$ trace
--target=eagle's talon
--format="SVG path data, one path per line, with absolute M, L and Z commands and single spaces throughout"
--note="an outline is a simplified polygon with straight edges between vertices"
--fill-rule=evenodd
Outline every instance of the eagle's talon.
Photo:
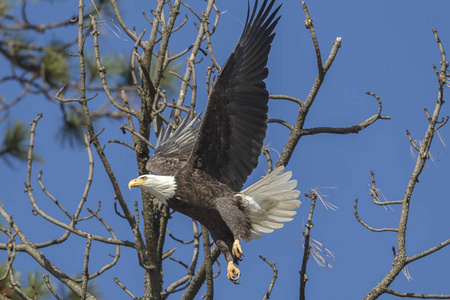
M 240 284 L 240 282 L 238 281 L 240 277 L 240 270 L 236 267 L 234 265 L 232 261 L 229 261 L 228 263 L 227 272 L 227 276 L 229 280 L 235 284 Z
M 242 248 L 239 242 L 239 239 L 235 239 L 235 240 L 232 247 L 232 254 L 238 258 L 238 259 L 242 260 L 241 257 L 243 254 Z

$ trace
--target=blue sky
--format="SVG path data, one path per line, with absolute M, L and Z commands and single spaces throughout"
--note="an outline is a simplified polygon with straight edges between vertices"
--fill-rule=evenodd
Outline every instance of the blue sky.
M 336 37 L 342 37 L 342 45 L 308 116 L 305 127 L 354 125 L 375 114 L 378 108 L 376 101 L 364 92 L 370 91 L 379 95 L 383 103 L 383 115 L 390 116 L 392 120 L 380 120 L 358 134 L 308 136 L 301 139 L 287 168 L 292 171 L 302 194 L 317 186 L 337 188 L 322 190 L 324 194 L 333 194 L 327 200 L 340 208 L 335 213 L 317 204 L 311 236 L 325 245 L 337 257 L 329 262 L 333 268 L 323 269 L 311 259 L 308 265 L 307 299 L 360 299 L 382 279 L 392 265 L 392 246 L 397 246 L 396 234 L 390 233 L 373 233 L 362 227 L 353 216 L 354 199 L 359 197 L 359 215 L 373 227 L 397 227 L 401 207 L 386 209 L 374 206 L 369 195 L 370 171 L 375 171 L 377 185 L 389 201 L 402 198 L 414 164 L 405 130 L 409 130 L 415 139 L 422 140 L 428 122 L 422 109 L 433 110 L 437 92 L 437 81 L 432 65 L 440 63 L 440 54 L 432 32 L 432 26 L 437 29 L 445 47 L 450 51 L 450 28 L 448 21 L 449 1 L 307 1 L 325 61 Z M 278 280 L 271 295 L 272 299 L 298 299 L 299 277 L 302 255 L 302 234 L 309 210 L 309 199 L 301 196 L 303 204 L 294 220 L 281 229 L 258 240 L 243 244 L 245 258 L 239 269 L 243 272 L 240 285 L 232 285 L 223 273 L 215 281 L 216 299 L 260 299 L 267 290 L 272 274 L 270 267 L 259 259 L 259 254 L 276 263 L 278 270 Z M 11 117 L 29 122 L 40 112 L 45 113 L 37 128 L 36 151 L 45 159 L 45 163 L 35 163 L 33 170 L 33 185 L 39 205 L 63 221 L 65 216 L 55 210 L 50 200 L 40 193 L 36 177 L 42 168 L 45 186 L 67 209 L 74 211 L 83 191 L 88 169 L 87 154 L 82 148 L 61 148 L 54 138 L 60 123 L 58 108 L 41 99 L 29 97 L 10 111 Z M 314 50 L 309 33 L 304 27 L 304 15 L 299 1 L 276 1 L 283 4 L 280 21 L 269 59 L 267 87 L 272 94 L 286 94 L 305 100 L 317 73 Z M 450 238 L 449 225 L 450 200 L 448 189 L 450 162 L 448 150 L 437 137 L 432 145 L 435 162 L 429 161 L 413 194 L 407 237 L 407 254 L 414 255 Z M 0 183 L 0 201 L 28 236 L 36 235 L 36 242 L 56 237 L 62 233 L 61 229 L 50 226 L 41 218 L 32 215 L 29 201 L 23 190 L 26 177 L 25 165 L 18 163 L 13 170 L 2 164 L 2 179 Z M 390 288 L 405 292 L 449 294 L 448 281 L 450 277 L 449 249 L 445 248 L 436 254 L 413 263 L 409 268 L 413 280 L 408 281 L 401 274 Z M 220 25 L 212 39 L 217 60 L 222 64 L 231 52 L 242 30 L 247 10 L 246 1 L 218 1 L 217 5 L 222 12 Z M 118 265 L 95 281 L 105 299 L 125 299 L 126 295 L 112 280 L 117 276 L 135 295 L 142 295 L 143 277 L 134 252 L 123 248 Z M 101 214 L 122 239 L 133 239 L 126 222 L 114 215 L 113 193 L 100 162 L 95 154 L 94 188 L 90 192 L 87 206 L 93 208 L 102 200 Z M 132 151 L 115 144 L 107 144 L 106 152 L 130 206 L 141 197 L 138 190 L 127 191 L 126 184 L 138 174 Z M 68 244 L 44 250 L 45 255 L 68 274 L 81 273 L 86 240 L 73 236 Z M 123 1 L 118 4 L 125 9 L 124 17 L 129 27 L 136 26 L 137 31 L 150 28 L 140 13 L 144 10 L 148 14 L 153 5 L 139 1 Z M 35 22 L 75 15 L 78 6 L 75 1 L 60 3 L 56 1 L 44 4 L 50 8 L 38 16 L 30 14 Z M 294 104 L 271 100 L 269 118 L 281 118 L 294 123 L 298 109 Z M 274 149 L 273 158 L 282 150 L 288 134 L 287 130 L 279 125 L 270 125 L 265 143 Z M 135 44 L 122 33 L 119 38 L 105 26 L 101 37 L 104 43 L 129 53 Z M 168 227 L 176 236 L 191 239 L 190 220 L 177 213 Z M 106 256 L 115 248 L 93 242 L 91 261 L 92 271 L 111 259 Z M 118 127 L 125 121 L 97 124 L 97 131 L 103 127 L 107 128 L 101 139 L 104 144 L 110 139 L 131 140 L 122 134 Z M 189 30 L 175 35 L 169 46 L 175 52 L 184 49 L 195 36 L 195 31 Z M 172 261 L 164 265 L 165 287 L 184 273 L 184 269 Z M 199 93 L 197 110 L 202 111 L 206 102 L 204 85 L 206 63 L 197 67 Z M 167 239 L 166 250 L 176 247 L 175 258 L 190 261 L 191 246 L 182 246 Z M 17 258 L 17 268 L 23 271 L 37 267 L 25 254 Z M 247 183 L 253 183 L 265 173 L 267 166 L 263 159 Z M 107 232 L 92 222 L 79 228 L 108 236 Z M 445 143 L 450 144 L 450 131 L 448 125 L 439 131 Z M 192 6 L 200 10 L 204 7 L 203 1 L 193 1 Z M 16 87 L 12 86 L 4 95 L 17 95 Z M 64 33 L 75 37 L 76 29 L 70 28 Z M 449 115 L 449 106 L 444 104 L 442 116 Z M 41 4 L 33 2 L 28 7 L 29 11 Z M 193 16 L 189 16 L 188 26 L 192 27 Z M 184 73 L 185 61 L 181 59 L 181 69 Z M 106 101 L 106 96 L 100 95 L 98 101 Z M 220 262 L 223 270 L 226 262 L 221 257 Z M 385 294 L 381 299 L 394 299 Z M 56 9 L 59 16 L 50 13 Z

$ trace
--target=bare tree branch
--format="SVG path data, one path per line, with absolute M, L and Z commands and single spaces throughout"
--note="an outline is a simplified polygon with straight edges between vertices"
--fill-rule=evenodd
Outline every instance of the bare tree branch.
M 313 23 L 306 5 L 303 1 L 302 4 L 305 14 L 305 25 L 310 31 L 316 53 L 316 57 L 318 62 L 318 74 L 311 90 L 307 98 L 304 103 L 300 108 L 298 114 L 295 126 L 291 131 L 289 138 L 278 161 L 277 166 L 283 165 L 287 165 L 293 152 L 293 151 L 302 135 L 302 130 L 309 110 L 324 80 L 325 75 L 335 58 L 341 43 L 341 38 L 339 37 L 335 40 L 329 56 L 324 65 L 322 67 L 321 55 L 315 31 L 313 25 Z
M 380 119 L 390 119 L 390 117 L 384 116 L 381 115 L 382 104 L 380 99 L 377 95 L 370 92 L 366 92 L 366 94 L 371 95 L 377 99 L 379 106 L 378 113 L 372 116 L 359 124 L 347 127 L 341 127 L 337 128 L 329 127 L 319 127 L 308 129 L 301 129 L 301 135 L 309 135 L 323 133 L 342 134 L 357 133 L 371 125 L 376 121 Z
M 133 299 L 136 300 L 140 299 L 138 298 L 127 289 L 120 281 L 116 276 L 114 279 L 115 283 L 119 285 L 125 292 L 128 295 Z
M 386 289 L 386 293 L 400 297 L 414 298 L 425 299 L 450 299 L 450 295 L 427 294 L 410 293 L 406 293 L 392 290 L 390 289 Z
M 315 193 L 304 194 L 311 199 L 311 201 L 310 212 L 309 212 L 307 224 L 305 226 L 305 232 L 303 232 L 304 240 L 304 250 L 301 269 L 300 272 L 300 300 L 305 300 L 306 298 L 305 294 L 306 288 L 306 283 L 308 280 L 306 273 L 307 263 L 309 259 L 310 253 L 310 232 L 313 227 L 312 219 L 315 207 L 317 197 Z
M 56 292 L 51 285 L 50 280 L 48 275 L 43 275 L 44 280 L 49 290 L 52 294 L 57 300 L 62 300 L 62 299 Z
M 17 234 L 21 241 L 25 252 L 30 255 L 33 259 L 54 276 L 69 288 L 75 293 L 80 296 L 83 294 L 82 290 L 79 285 L 44 256 L 43 253 L 36 249 L 29 241 L 17 225 L 13 222 L 11 222 L 12 228 Z M 0 206 L 0 214 L 7 220 L 11 218 L 4 210 L 2 206 Z M 92 300 L 96 298 L 87 293 L 85 298 Z M 17 293 L 19 289 L 15 289 Z
M 206 280 L 207 290 L 205 295 L 205 299 L 208 300 L 212 300 L 213 298 L 214 293 L 213 276 L 213 270 L 212 268 L 213 264 L 211 256 L 210 246 L 209 233 L 206 227 L 202 225 L 202 237 L 203 241 L 204 255 L 205 259 L 204 259 L 206 271 Z
M 354 214 L 356 219 L 365 227 L 370 230 L 374 232 L 384 232 L 388 231 L 397 232 L 399 231 L 398 228 L 376 228 L 372 227 L 367 224 L 360 218 L 358 213 L 357 210 L 357 205 L 358 199 L 355 199 L 354 206 Z
M 86 299 L 87 294 L 87 290 L 89 278 L 89 269 L 88 267 L 90 255 L 90 250 L 92 243 L 92 236 L 88 235 L 86 248 L 85 251 L 85 257 L 83 266 L 82 279 L 82 283 L 81 288 L 82 292 L 81 297 L 82 300 Z
M 259 257 L 269 265 L 273 270 L 273 276 L 267 292 L 264 294 L 263 299 L 264 300 L 266 300 L 270 298 L 270 293 L 271 295 L 272 290 L 277 279 L 278 273 L 275 263 L 273 263 L 267 260 L 267 259 L 260 255 Z
M 436 30 L 433 27 L 433 32 L 437 43 L 439 47 L 442 59 L 440 72 L 437 72 L 438 86 L 438 95 L 433 113 L 431 117 L 426 109 L 425 112 L 429 123 L 424 137 L 420 144 L 420 150 L 417 156 L 415 166 L 407 186 L 404 197 L 402 201 L 402 208 L 398 230 L 398 254 L 391 269 L 385 276 L 382 281 L 375 286 L 363 299 L 375 299 L 384 293 L 387 293 L 390 285 L 408 263 L 435 252 L 440 249 L 450 244 L 450 239 L 444 242 L 419 254 L 413 256 L 414 259 L 408 258 L 406 251 L 406 232 L 410 209 L 411 200 L 416 184 L 428 158 L 430 158 L 429 151 L 434 135 L 437 124 L 439 124 L 439 114 L 443 104 L 444 104 L 443 97 L 444 88 L 446 83 L 446 71 L 449 65 L 446 59 L 446 55 L 439 37 Z M 392 291 L 396 295 L 403 294 Z
M 98 37 L 99 33 L 97 29 L 97 21 L 95 16 L 91 16 L 92 21 L 90 22 L 93 27 L 93 32 L 92 32 L 94 39 L 94 49 L 96 60 L 99 75 L 105 92 L 108 98 L 113 105 L 122 112 L 127 113 L 136 117 L 139 118 L 139 113 L 118 103 L 113 96 L 110 91 L 107 83 L 105 75 L 107 71 L 102 64 L 100 56 L 99 45 Z M 85 99 L 82 98 L 84 104 Z
M 301 106 L 305 103 L 299 99 L 292 96 L 286 95 L 278 95 L 270 94 L 269 97 L 270 99 L 281 100 L 287 100 L 295 103 Z
M 180 91 L 177 102 L 177 106 L 183 106 L 187 90 L 187 84 L 184 82 L 189 82 L 192 74 L 192 68 L 188 62 L 185 74 L 183 78 L 184 79 L 180 89 Z M 193 60 L 196 56 L 199 50 L 204 37 L 204 27 L 200 26 L 197 36 L 189 58 Z M 209 16 L 213 7 L 215 0 L 208 0 L 208 4 L 202 18 L 209 18 Z M 175 117 L 179 117 L 181 112 L 175 112 Z
M 206 275 L 206 264 L 204 261 L 193 278 L 188 288 L 185 292 L 180 299 L 181 300 L 190 300 L 194 299 L 203 283 L 205 281 Z M 211 251 L 211 257 L 212 261 L 216 261 L 220 254 L 220 249 L 216 246 L 214 246 Z
M 192 258 L 190 266 L 186 266 L 187 274 L 181 278 L 169 285 L 166 290 L 163 298 L 166 299 L 170 294 L 186 289 L 189 285 L 195 273 L 195 269 L 197 264 L 199 253 L 199 241 L 200 235 L 198 231 L 198 226 L 195 220 L 192 220 L 193 229 L 194 237 L 193 241 L 194 245 L 193 249 Z M 184 264 L 179 261 L 171 258 L 173 260 L 182 265 Z M 179 240 L 178 240 L 180 242 L 184 242 Z
M 375 176 L 373 171 L 371 171 L 371 180 L 372 184 L 371 193 L 372 199 L 374 204 L 382 206 L 400 204 L 404 203 L 403 202 L 402 200 L 390 201 L 379 201 L 379 196 L 378 198 L 379 191 L 376 187 L 375 182 Z

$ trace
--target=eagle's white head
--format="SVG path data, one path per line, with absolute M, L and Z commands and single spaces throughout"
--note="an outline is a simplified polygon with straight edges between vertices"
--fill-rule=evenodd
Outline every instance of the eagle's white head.
M 166 205 L 168 205 L 167 200 L 171 198 L 175 195 L 175 191 L 177 186 L 174 176 L 167 176 L 153 175 L 147 174 L 149 175 L 142 175 L 135 179 L 131 180 L 128 184 L 129 190 L 132 187 L 139 187 L 155 196 L 159 200 Z

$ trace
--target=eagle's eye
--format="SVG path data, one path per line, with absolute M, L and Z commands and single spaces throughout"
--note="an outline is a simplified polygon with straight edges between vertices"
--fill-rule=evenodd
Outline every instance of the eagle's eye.
M 145 181 L 147 180 L 147 177 L 142 177 L 142 180 Z

